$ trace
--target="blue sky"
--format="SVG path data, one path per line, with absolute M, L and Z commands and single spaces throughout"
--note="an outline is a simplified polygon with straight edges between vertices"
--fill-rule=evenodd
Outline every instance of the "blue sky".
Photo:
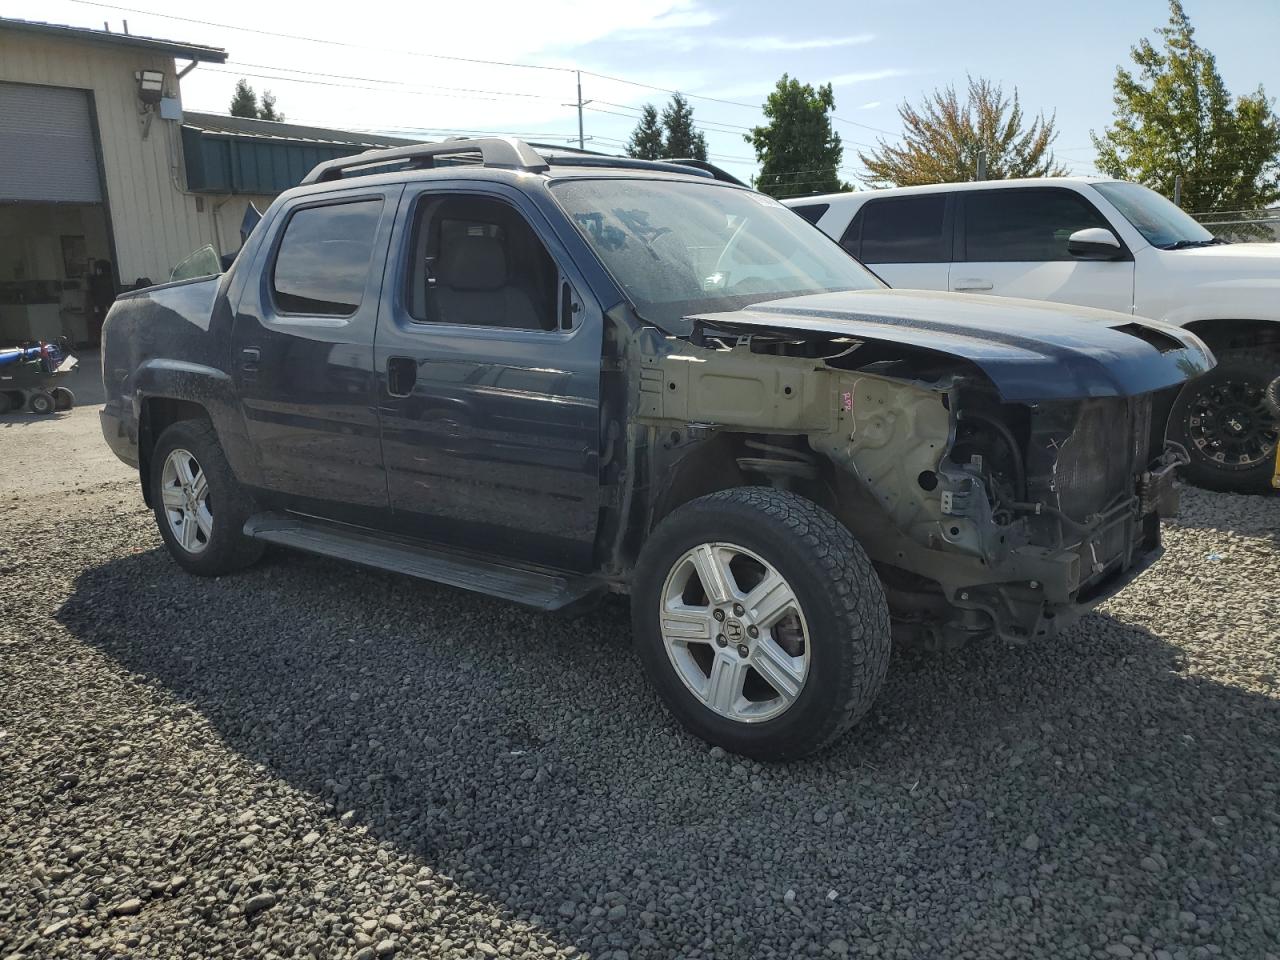
M 879 139 L 897 139 L 897 104 L 974 73 L 1018 88 L 1025 109 L 1057 114 L 1059 159 L 1077 173 L 1093 172 L 1089 132 L 1108 123 L 1115 66 L 1128 60 L 1129 46 L 1168 20 L 1163 0 L 1079 0 L 1065 5 L 989 0 L 980 5 L 930 0 L 899 0 L 893 4 L 695 0 L 631 0 L 619 5 L 590 0 L 487 0 L 486 4 L 438 3 L 410 6 L 390 0 L 364 0 L 360 16 L 325 17 L 322 5 L 224 0 L 216 5 L 163 5 L 154 0 L 121 0 L 131 10 L 77 0 L 9 0 L 0 4 L 3 15 L 98 27 L 107 19 L 117 31 L 127 18 L 131 32 L 223 46 L 232 54 L 227 67 L 202 66 L 182 82 L 186 108 L 225 111 L 237 75 L 272 90 L 289 118 L 300 122 L 405 133 L 506 132 L 563 142 L 577 133 L 574 68 L 582 68 L 589 147 L 618 151 L 644 102 L 664 103 L 668 95 L 644 84 L 745 104 L 690 98 L 716 160 L 741 177 L 754 172 L 752 153 L 741 132 L 762 119 L 757 106 L 784 70 L 806 82 L 834 83 L 847 177 L 856 178 L 861 168 L 855 153 Z M 1229 89 L 1238 94 L 1264 83 L 1270 96 L 1280 95 L 1280 0 L 1185 0 L 1200 42 L 1214 52 Z M 540 68 L 471 63 L 443 57 L 477 58 Z M 310 38 L 288 39 L 253 30 Z M 170 11 L 167 18 L 138 11 Z

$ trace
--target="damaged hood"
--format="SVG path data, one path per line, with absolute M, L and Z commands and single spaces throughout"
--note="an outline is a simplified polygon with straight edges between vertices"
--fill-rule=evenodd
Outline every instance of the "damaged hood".
M 759 303 L 738 311 L 691 315 L 709 327 L 739 334 L 781 333 L 802 338 L 831 336 L 907 346 L 961 358 L 981 368 L 1007 402 L 1137 395 L 1178 384 L 1212 368 L 1215 362 L 1207 347 L 1192 334 L 1171 325 L 1104 310 L 1003 297 L 902 290 L 874 289 L 803 296 Z

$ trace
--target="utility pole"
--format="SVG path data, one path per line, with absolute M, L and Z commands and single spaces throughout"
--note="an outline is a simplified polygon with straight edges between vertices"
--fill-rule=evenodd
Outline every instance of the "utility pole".
M 1181 207 L 1182 190 L 1183 182 L 1183 176 L 1179 174 L 1175 176 L 1173 201 L 1176 206 Z
M 579 149 L 585 149 L 585 145 L 583 125 L 583 110 L 584 104 L 582 96 L 581 77 L 581 71 L 576 71 L 577 87 L 578 132 L 579 144 Z
M 577 85 L 577 98 L 575 103 L 562 104 L 563 106 L 576 107 L 578 115 L 578 133 L 579 149 L 585 149 L 585 143 L 583 113 L 584 107 L 594 101 L 582 99 L 581 70 L 576 71 Z
M 976 181 L 984 181 L 987 179 L 987 159 L 985 147 L 979 147 L 977 154 L 977 162 Z

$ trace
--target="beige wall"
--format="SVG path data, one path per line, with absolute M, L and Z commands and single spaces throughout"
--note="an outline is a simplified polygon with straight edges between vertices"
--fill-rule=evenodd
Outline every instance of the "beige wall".
M 201 197 L 186 192 L 179 124 L 153 116 L 148 136 L 144 138 L 134 73 L 145 68 L 166 74 L 166 94 L 179 96 L 173 58 L 144 51 L 0 29 L 0 81 L 71 87 L 91 91 L 101 140 L 108 203 L 121 283 L 128 285 L 140 276 L 163 282 L 175 264 L 203 244 L 214 244 L 225 254 L 239 247 L 238 226 L 249 198 Z M 264 209 L 270 198 L 256 198 L 260 209 Z

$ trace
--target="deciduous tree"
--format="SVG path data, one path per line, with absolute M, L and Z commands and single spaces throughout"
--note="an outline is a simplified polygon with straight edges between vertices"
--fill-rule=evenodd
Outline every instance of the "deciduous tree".
M 952 85 L 932 93 L 917 107 L 905 102 L 898 108 L 905 132 L 900 143 L 890 145 L 881 139 L 875 149 L 858 157 L 868 170 L 867 181 L 875 186 L 903 186 L 976 180 L 981 156 L 987 179 L 1061 175 L 1067 171 L 1056 164 L 1051 147 L 1057 135 L 1052 114 L 1047 119 L 1042 112 L 1027 124 L 1016 88 L 1008 98 L 1000 85 L 983 78 L 970 77 L 963 100 Z
M 761 108 L 769 123 L 754 128 L 743 138 L 753 145 L 761 169 L 755 185 L 761 191 L 776 198 L 838 191 L 844 187 L 837 173 L 843 157 L 841 138 L 832 128 L 831 114 L 836 105 L 831 84 L 814 88 L 784 74 Z
M 1190 211 L 1238 210 L 1261 207 L 1280 198 L 1280 123 L 1261 84 L 1252 94 L 1236 98 L 1234 105 L 1217 68 L 1214 56 L 1195 41 L 1194 30 L 1179 0 L 1171 0 L 1169 24 L 1157 30 L 1160 48 L 1144 37 L 1131 51 L 1137 74 L 1118 66 L 1114 84 L 1115 120 L 1101 135 L 1093 134 L 1100 170 L 1111 176 L 1138 181 L 1172 198 L 1176 176 L 1183 176 L 1181 202 Z

